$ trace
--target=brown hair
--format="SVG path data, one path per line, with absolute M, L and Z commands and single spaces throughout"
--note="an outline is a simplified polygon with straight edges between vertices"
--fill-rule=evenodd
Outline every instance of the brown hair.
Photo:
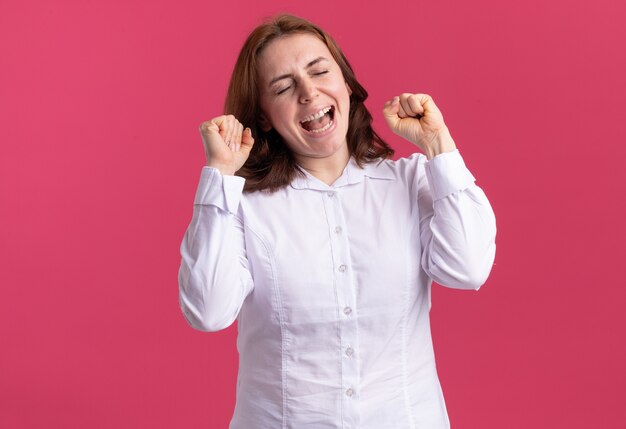
M 290 15 L 281 15 L 255 28 L 245 42 L 240 52 L 232 74 L 225 103 L 225 114 L 233 114 L 242 124 L 251 128 L 255 143 L 247 160 L 237 174 L 246 179 L 244 190 L 248 192 L 263 190 L 274 191 L 288 185 L 297 174 L 302 174 L 292 154 L 278 133 L 273 129 L 267 132 L 263 132 L 260 121 L 261 116 L 260 99 L 257 84 L 257 66 L 259 57 L 263 49 L 274 39 L 296 33 L 312 34 L 324 42 L 342 72 L 344 79 L 352 92 L 350 96 L 349 124 L 347 134 L 347 140 L 349 151 L 359 165 L 391 157 L 394 151 L 374 130 L 371 124 L 373 118 L 363 103 L 369 95 L 358 81 L 347 59 L 331 36 L 319 27 L 304 19 Z

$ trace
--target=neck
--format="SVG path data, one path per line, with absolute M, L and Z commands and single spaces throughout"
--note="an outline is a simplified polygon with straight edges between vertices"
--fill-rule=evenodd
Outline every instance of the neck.
M 318 179 L 328 185 L 332 185 L 342 174 L 350 158 L 349 150 L 345 144 L 339 151 L 330 156 L 322 158 L 300 157 L 296 157 L 299 166 Z

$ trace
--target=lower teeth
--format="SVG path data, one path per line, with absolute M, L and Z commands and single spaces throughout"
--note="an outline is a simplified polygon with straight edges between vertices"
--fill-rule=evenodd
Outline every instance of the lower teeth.
M 328 123 L 328 124 L 321 128 L 312 130 L 309 130 L 309 132 L 315 133 L 319 133 L 325 131 L 330 128 L 333 123 L 332 120 Z

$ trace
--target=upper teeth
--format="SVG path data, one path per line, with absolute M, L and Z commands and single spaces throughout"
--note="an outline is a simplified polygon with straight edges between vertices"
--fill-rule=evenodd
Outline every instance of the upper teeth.
M 314 114 L 308 116 L 301 120 L 301 123 L 303 123 L 315 120 L 320 118 L 325 115 L 329 110 L 330 112 L 331 107 L 327 107 L 322 109 L 318 112 Z

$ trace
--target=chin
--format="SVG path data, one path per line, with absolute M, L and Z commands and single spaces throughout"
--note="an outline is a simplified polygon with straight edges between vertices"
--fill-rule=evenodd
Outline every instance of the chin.
M 337 142 L 329 141 L 321 143 L 317 147 L 313 148 L 315 152 L 309 156 L 320 158 L 325 158 L 333 156 L 342 153 L 345 148 L 347 153 L 347 144 L 344 139 L 344 142 Z

